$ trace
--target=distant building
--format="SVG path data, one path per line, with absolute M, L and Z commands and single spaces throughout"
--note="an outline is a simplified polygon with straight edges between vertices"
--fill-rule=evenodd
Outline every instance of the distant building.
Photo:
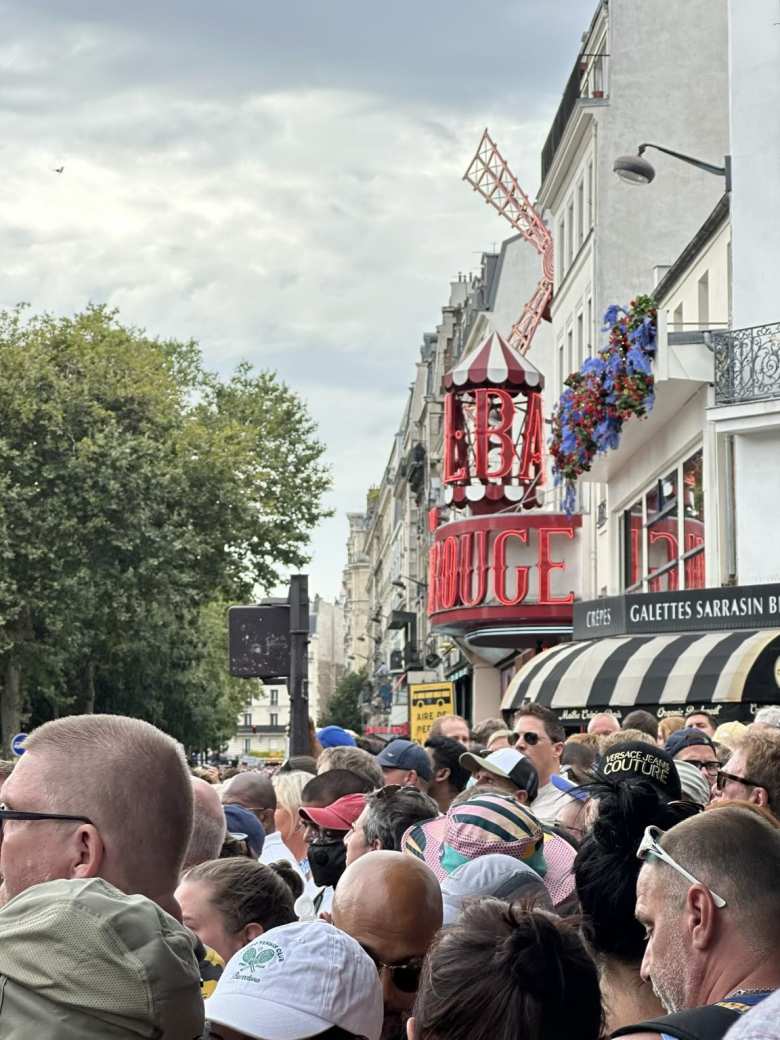
M 316 721 L 326 711 L 328 703 L 345 671 L 345 612 L 342 602 L 330 603 L 316 595 L 310 610 L 309 673 L 309 716 Z
M 240 758 L 248 756 L 262 760 L 282 761 L 286 756 L 288 745 L 288 730 L 290 718 L 290 700 L 286 685 L 261 685 L 252 681 L 248 687 L 252 692 L 238 717 L 236 734 L 229 740 L 227 756 Z

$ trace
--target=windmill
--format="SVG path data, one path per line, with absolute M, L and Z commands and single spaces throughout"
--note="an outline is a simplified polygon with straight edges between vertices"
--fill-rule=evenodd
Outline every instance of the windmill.
M 463 178 L 491 205 L 536 249 L 542 260 L 542 276 L 530 300 L 525 304 L 521 316 L 513 325 L 508 342 L 522 354 L 526 354 L 542 317 L 550 321 L 549 308 L 552 299 L 554 270 L 552 237 L 543 220 L 520 185 L 486 129 L 475 154 Z

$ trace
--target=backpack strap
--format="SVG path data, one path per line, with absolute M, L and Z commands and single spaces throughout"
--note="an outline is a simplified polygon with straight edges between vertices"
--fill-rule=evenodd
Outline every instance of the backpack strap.
M 732 1002 L 717 1004 L 685 1010 L 639 1024 L 622 1027 L 611 1034 L 613 1039 L 637 1033 L 655 1033 L 666 1034 L 679 1040 L 722 1040 L 731 1026 L 749 1009 L 749 1005 L 736 1005 Z

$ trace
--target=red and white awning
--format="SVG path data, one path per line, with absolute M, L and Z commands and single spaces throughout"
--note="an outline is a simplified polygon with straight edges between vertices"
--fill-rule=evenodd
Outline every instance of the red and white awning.
M 545 377 L 527 359 L 518 354 L 497 332 L 488 335 L 475 349 L 461 359 L 444 377 L 444 384 L 447 390 L 465 390 L 492 386 L 526 391 L 542 390 Z

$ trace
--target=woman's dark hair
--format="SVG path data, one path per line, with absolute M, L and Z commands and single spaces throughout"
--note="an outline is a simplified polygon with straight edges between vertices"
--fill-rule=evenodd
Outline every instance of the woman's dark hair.
M 297 900 L 303 893 L 304 889 L 304 884 L 303 879 L 300 874 L 288 860 L 280 860 L 269 864 L 270 868 L 287 884 L 291 891 L 293 897 L 293 901 Z
M 231 858 L 210 861 L 197 865 L 186 873 L 184 880 L 204 884 L 208 887 L 210 900 L 223 918 L 227 931 L 235 933 L 252 923 L 262 924 L 264 931 L 297 921 L 293 908 L 294 901 L 291 889 L 275 869 L 248 858 Z
M 544 911 L 522 909 L 494 899 L 483 899 L 468 905 L 456 924 L 440 932 L 425 962 L 414 1012 L 416 1040 L 573 1040 L 598 1040 L 602 1032 L 602 1011 L 597 967 L 574 927 Z
M 576 889 L 583 917 L 583 932 L 595 953 L 635 965 L 641 962 L 646 944 L 644 930 L 635 917 L 637 878 L 642 865 L 636 854 L 646 827 L 653 825 L 665 830 L 700 811 L 699 807 L 690 802 L 668 800 L 654 784 L 645 780 L 614 779 L 599 777 L 598 781 L 588 786 L 589 793 L 598 800 L 598 813 L 591 832 L 583 841 L 574 864 Z

